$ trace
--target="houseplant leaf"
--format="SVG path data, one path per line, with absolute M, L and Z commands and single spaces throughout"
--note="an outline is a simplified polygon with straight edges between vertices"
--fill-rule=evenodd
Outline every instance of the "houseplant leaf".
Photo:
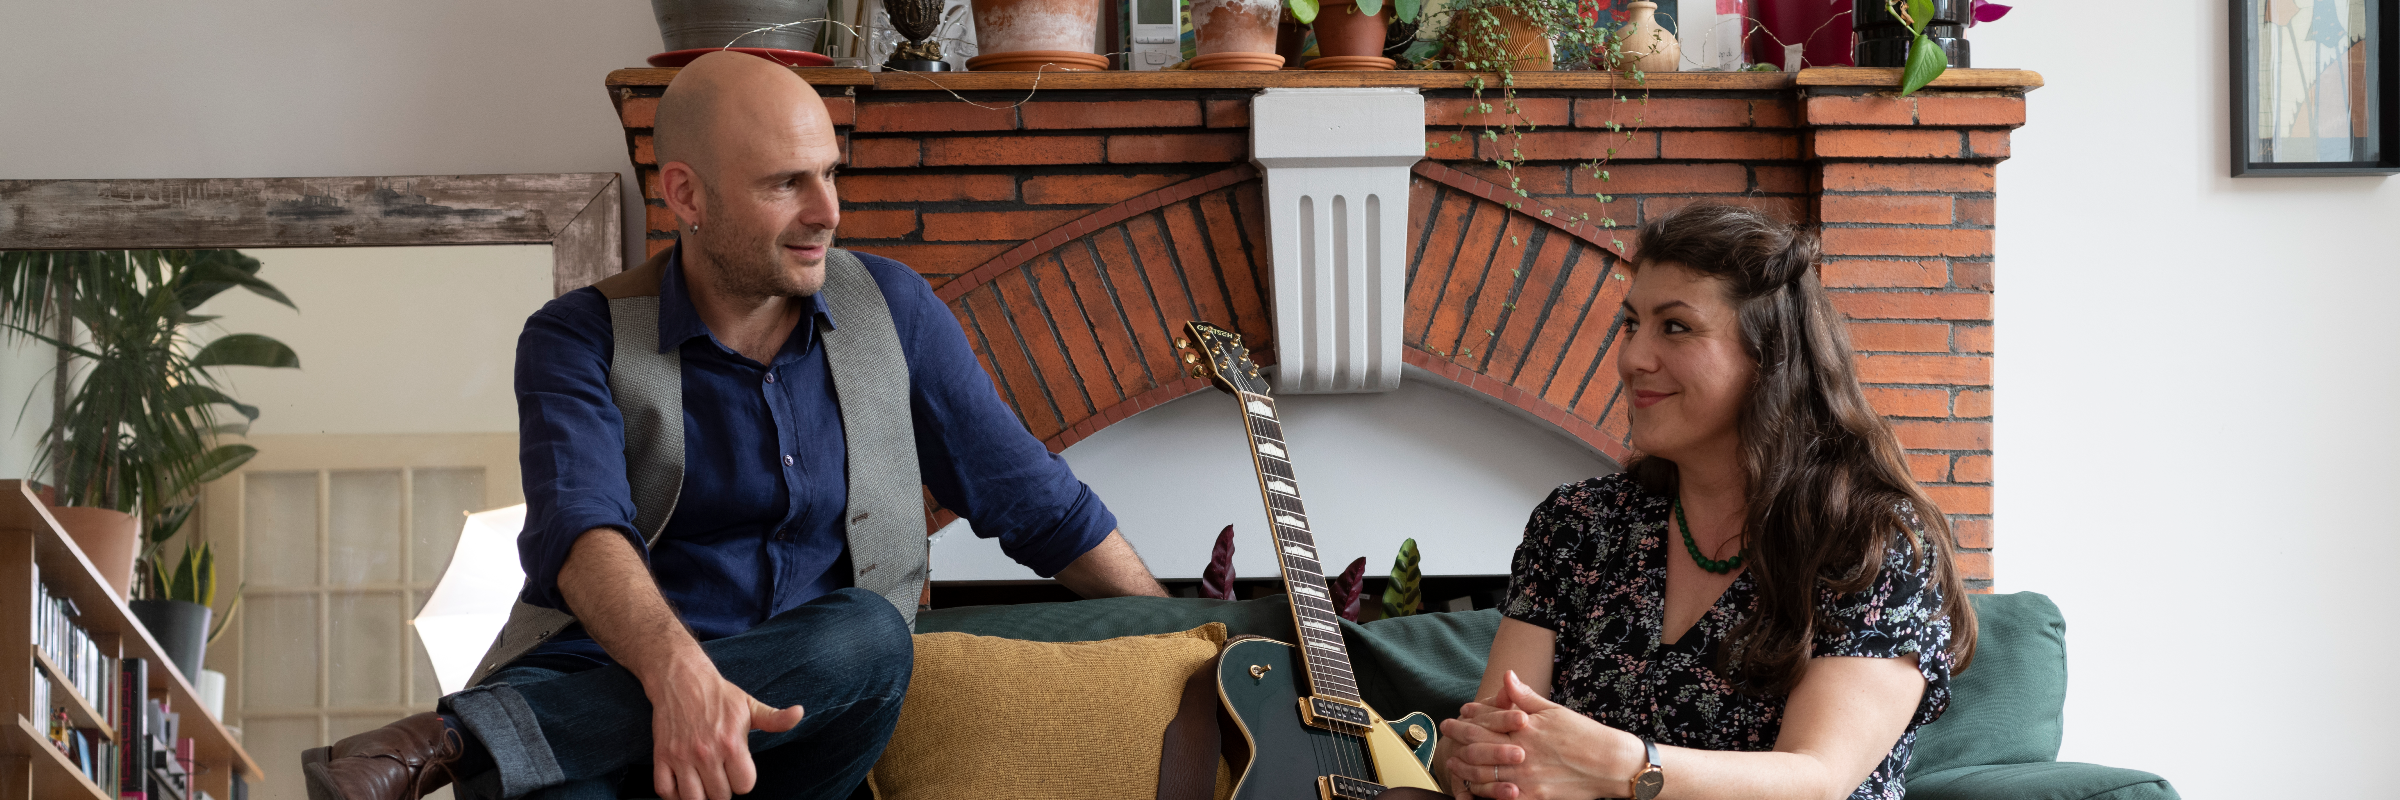
M 1907 61 L 1903 71 L 1901 96 L 1906 96 L 1929 84 L 1945 72 L 1947 65 L 1947 54 L 1928 37 L 1920 34 L 1915 39 L 1911 46 Z
M 1233 525 L 1227 525 L 1220 533 L 1213 547 L 1210 560 L 1204 571 L 1199 589 L 1202 597 L 1224 600 L 1233 600 L 1235 572 L 1232 560 L 1235 550 Z
M 1363 578 L 1366 561 L 1365 557 L 1358 557 L 1333 581 L 1331 588 L 1331 601 L 1338 615 L 1353 622 L 1358 621 L 1363 591 Z
M 1312 24 L 1319 11 L 1318 0 L 1288 0 L 1288 6 L 1294 20 L 1304 25 Z
M 1373 16 L 1380 13 L 1383 7 L 1383 0 L 1355 0 L 1358 13 L 1368 16 Z
M 208 543 L 204 542 L 198 546 L 197 566 L 195 570 L 195 602 L 201 605 L 213 607 L 215 587 L 215 573 L 213 555 L 213 550 Z
M 1394 0 L 1393 4 L 1395 21 L 1404 23 L 1417 21 L 1423 0 Z
M 1423 606 L 1421 586 L 1420 553 L 1412 537 L 1402 542 L 1390 573 L 1390 579 L 1380 599 L 1385 618 L 1413 615 L 1421 612 Z
M 296 353 L 278 340 L 259 334 L 240 333 L 228 335 L 211 342 L 192 358 L 191 364 L 196 367 L 231 366 L 251 366 L 275 368 L 296 368 L 300 366 Z
M 1934 0 L 1907 0 L 1907 10 L 1910 17 L 1909 21 L 1912 32 L 1921 34 L 1926 28 L 1937 13 Z
M 187 602 L 196 602 L 198 553 L 195 549 L 187 548 L 183 558 L 179 560 L 178 565 L 168 588 L 168 593 L 164 599 L 180 600 Z
M 220 404 L 232 407 L 245 418 L 254 421 L 259 417 L 259 409 L 255 406 L 240 403 L 222 391 L 214 387 L 195 383 L 185 383 L 173 387 L 168 395 L 175 408 L 180 409 L 209 405 Z

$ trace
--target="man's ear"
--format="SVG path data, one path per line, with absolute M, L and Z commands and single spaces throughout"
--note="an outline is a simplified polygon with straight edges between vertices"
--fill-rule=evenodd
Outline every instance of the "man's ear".
M 675 214 L 686 229 L 695 227 L 705 222 L 705 190 L 696 171 L 687 162 L 671 161 L 659 165 L 662 197 L 671 212 Z

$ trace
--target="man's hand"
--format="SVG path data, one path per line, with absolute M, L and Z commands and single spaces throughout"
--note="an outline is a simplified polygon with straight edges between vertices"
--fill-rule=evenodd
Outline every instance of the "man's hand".
M 723 678 L 705 657 L 672 665 L 662 680 L 644 680 L 644 686 L 653 706 L 654 788 L 663 800 L 728 800 L 733 794 L 746 794 L 754 788 L 757 772 L 747 746 L 748 731 L 784 732 L 798 724 L 805 711 L 799 706 L 777 709 L 767 706 Z

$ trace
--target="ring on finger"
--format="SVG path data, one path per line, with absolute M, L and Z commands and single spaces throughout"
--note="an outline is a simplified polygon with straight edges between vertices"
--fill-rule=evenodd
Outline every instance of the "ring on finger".
M 1493 772 L 1492 783 L 1496 783 L 1500 782 L 1500 769 L 1498 765 L 1492 765 Z

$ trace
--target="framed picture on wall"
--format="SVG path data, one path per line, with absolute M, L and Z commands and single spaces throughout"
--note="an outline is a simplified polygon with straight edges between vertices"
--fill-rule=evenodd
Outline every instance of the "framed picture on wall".
M 2355 175 L 2400 174 L 2400 127 L 2391 117 L 2400 104 L 2400 18 L 2400 0 L 2230 0 L 2232 173 L 2236 177 Z

